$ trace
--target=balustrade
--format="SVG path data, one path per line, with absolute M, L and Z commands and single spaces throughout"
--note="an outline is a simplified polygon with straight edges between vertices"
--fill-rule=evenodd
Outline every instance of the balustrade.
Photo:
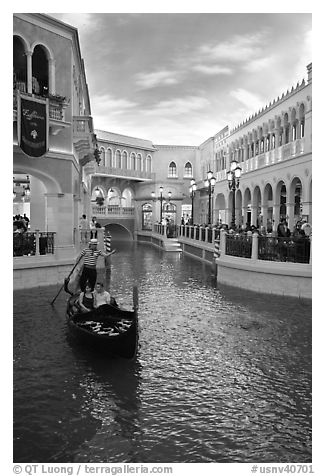
M 54 242 L 54 238 L 55 232 L 41 232 L 38 230 L 21 233 L 13 232 L 13 257 L 26 256 L 33 256 L 50 254 L 54 254 L 55 250 Z
M 104 205 L 106 206 L 93 205 L 92 208 L 92 214 L 96 216 L 112 216 L 110 215 L 119 216 L 133 216 L 135 215 L 135 211 L 134 207 L 122 207 L 118 205 Z

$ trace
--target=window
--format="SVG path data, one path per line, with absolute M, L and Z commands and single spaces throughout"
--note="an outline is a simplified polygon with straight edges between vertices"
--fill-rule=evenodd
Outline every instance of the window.
M 171 162 L 169 165 L 168 174 L 169 177 L 177 177 L 177 170 L 175 162 Z
M 305 133 L 305 124 L 304 119 L 303 119 L 300 124 L 300 137 L 303 138 Z
M 190 162 L 187 162 L 185 166 L 184 175 L 186 177 L 192 177 L 192 166 Z
M 116 168 L 121 168 L 121 154 L 120 150 L 117 150 L 116 153 Z
M 21 91 L 22 92 L 27 92 L 27 61 L 25 53 L 24 46 L 22 40 L 18 37 L 14 35 L 13 42 L 13 88 Z
M 147 172 L 151 172 L 152 163 L 152 159 L 150 155 L 148 155 L 146 159 L 147 160 L 146 169 Z
M 150 204 L 144 204 L 142 207 L 142 229 L 145 230 L 152 230 L 152 205 Z
M 141 171 L 142 169 L 142 157 L 139 153 L 137 156 L 137 170 Z
M 131 153 L 131 168 L 132 170 L 136 170 L 136 157 L 134 153 Z
M 124 151 L 122 157 L 122 168 L 126 170 L 128 167 L 127 168 L 128 163 L 127 158 L 127 153 L 128 152 Z
M 48 62 L 45 50 L 41 45 L 37 45 L 33 51 L 32 60 L 32 93 L 43 96 L 48 96 L 49 90 L 49 69 Z

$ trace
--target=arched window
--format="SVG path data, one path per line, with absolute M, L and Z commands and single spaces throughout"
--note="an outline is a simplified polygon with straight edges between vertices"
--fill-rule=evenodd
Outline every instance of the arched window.
M 172 161 L 169 165 L 168 173 L 168 177 L 177 177 L 177 170 L 175 162 Z
M 141 154 L 138 154 L 137 157 L 137 170 L 141 171 L 142 169 L 142 159 Z
M 146 171 L 150 173 L 152 170 L 152 159 L 150 155 L 148 155 L 146 159 Z
M 116 168 L 121 168 L 121 154 L 120 150 L 116 150 Z
M 125 150 L 122 155 L 122 168 L 126 170 L 127 168 L 128 163 L 127 162 L 127 153 Z
M 184 176 L 187 177 L 191 177 L 193 176 L 192 171 L 192 166 L 190 162 L 187 162 L 185 165 Z
M 142 206 L 142 229 L 151 231 L 152 229 L 152 205 L 148 203 L 147 203 L 143 205 Z
M 132 152 L 131 155 L 131 168 L 132 170 L 136 170 L 136 158 L 135 153 Z
M 18 90 L 22 92 L 27 92 L 27 58 L 25 52 L 24 45 L 22 41 L 18 36 L 14 36 L 13 39 L 13 88 Z
M 113 166 L 112 161 L 112 151 L 109 147 L 109 149 L 107 149 L 106 160 L 105 159 L 105 164 L 107 167 L 111 167 Z
M 37 95 L 48 96 L 49 90 L 49 66 L 47 56 L 44 47 L 38 44 L 34 49 L 32 57 L 32 92 Z

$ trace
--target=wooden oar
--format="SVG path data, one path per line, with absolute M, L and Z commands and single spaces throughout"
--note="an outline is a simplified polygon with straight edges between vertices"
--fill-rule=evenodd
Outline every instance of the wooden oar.
M 138 308 L 138 290 L 137 286 L 134 286 L 133 289 L 133 307 L 135 312 L 137 312 Z
M 64 281 L 69 280 L 69 279 L 76 267 L 79 263 L 82 257 L 81 255 L 76 263 L 72 269 L 68 277 L 64 279 L 66 280 Z M 61 292 L 64 287 L 65 283 L 64 283 L 55 297 L 51 302 L 50 304 L 53 305 L 55 301 Z

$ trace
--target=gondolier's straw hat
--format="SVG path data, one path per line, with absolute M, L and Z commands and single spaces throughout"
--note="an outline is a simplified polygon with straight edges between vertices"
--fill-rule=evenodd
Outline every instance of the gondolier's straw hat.
M 97 245 L 98 244 L 98 240 L 96 239 L 91 239 L 89 243 L 90 244 L 96 244 Z

